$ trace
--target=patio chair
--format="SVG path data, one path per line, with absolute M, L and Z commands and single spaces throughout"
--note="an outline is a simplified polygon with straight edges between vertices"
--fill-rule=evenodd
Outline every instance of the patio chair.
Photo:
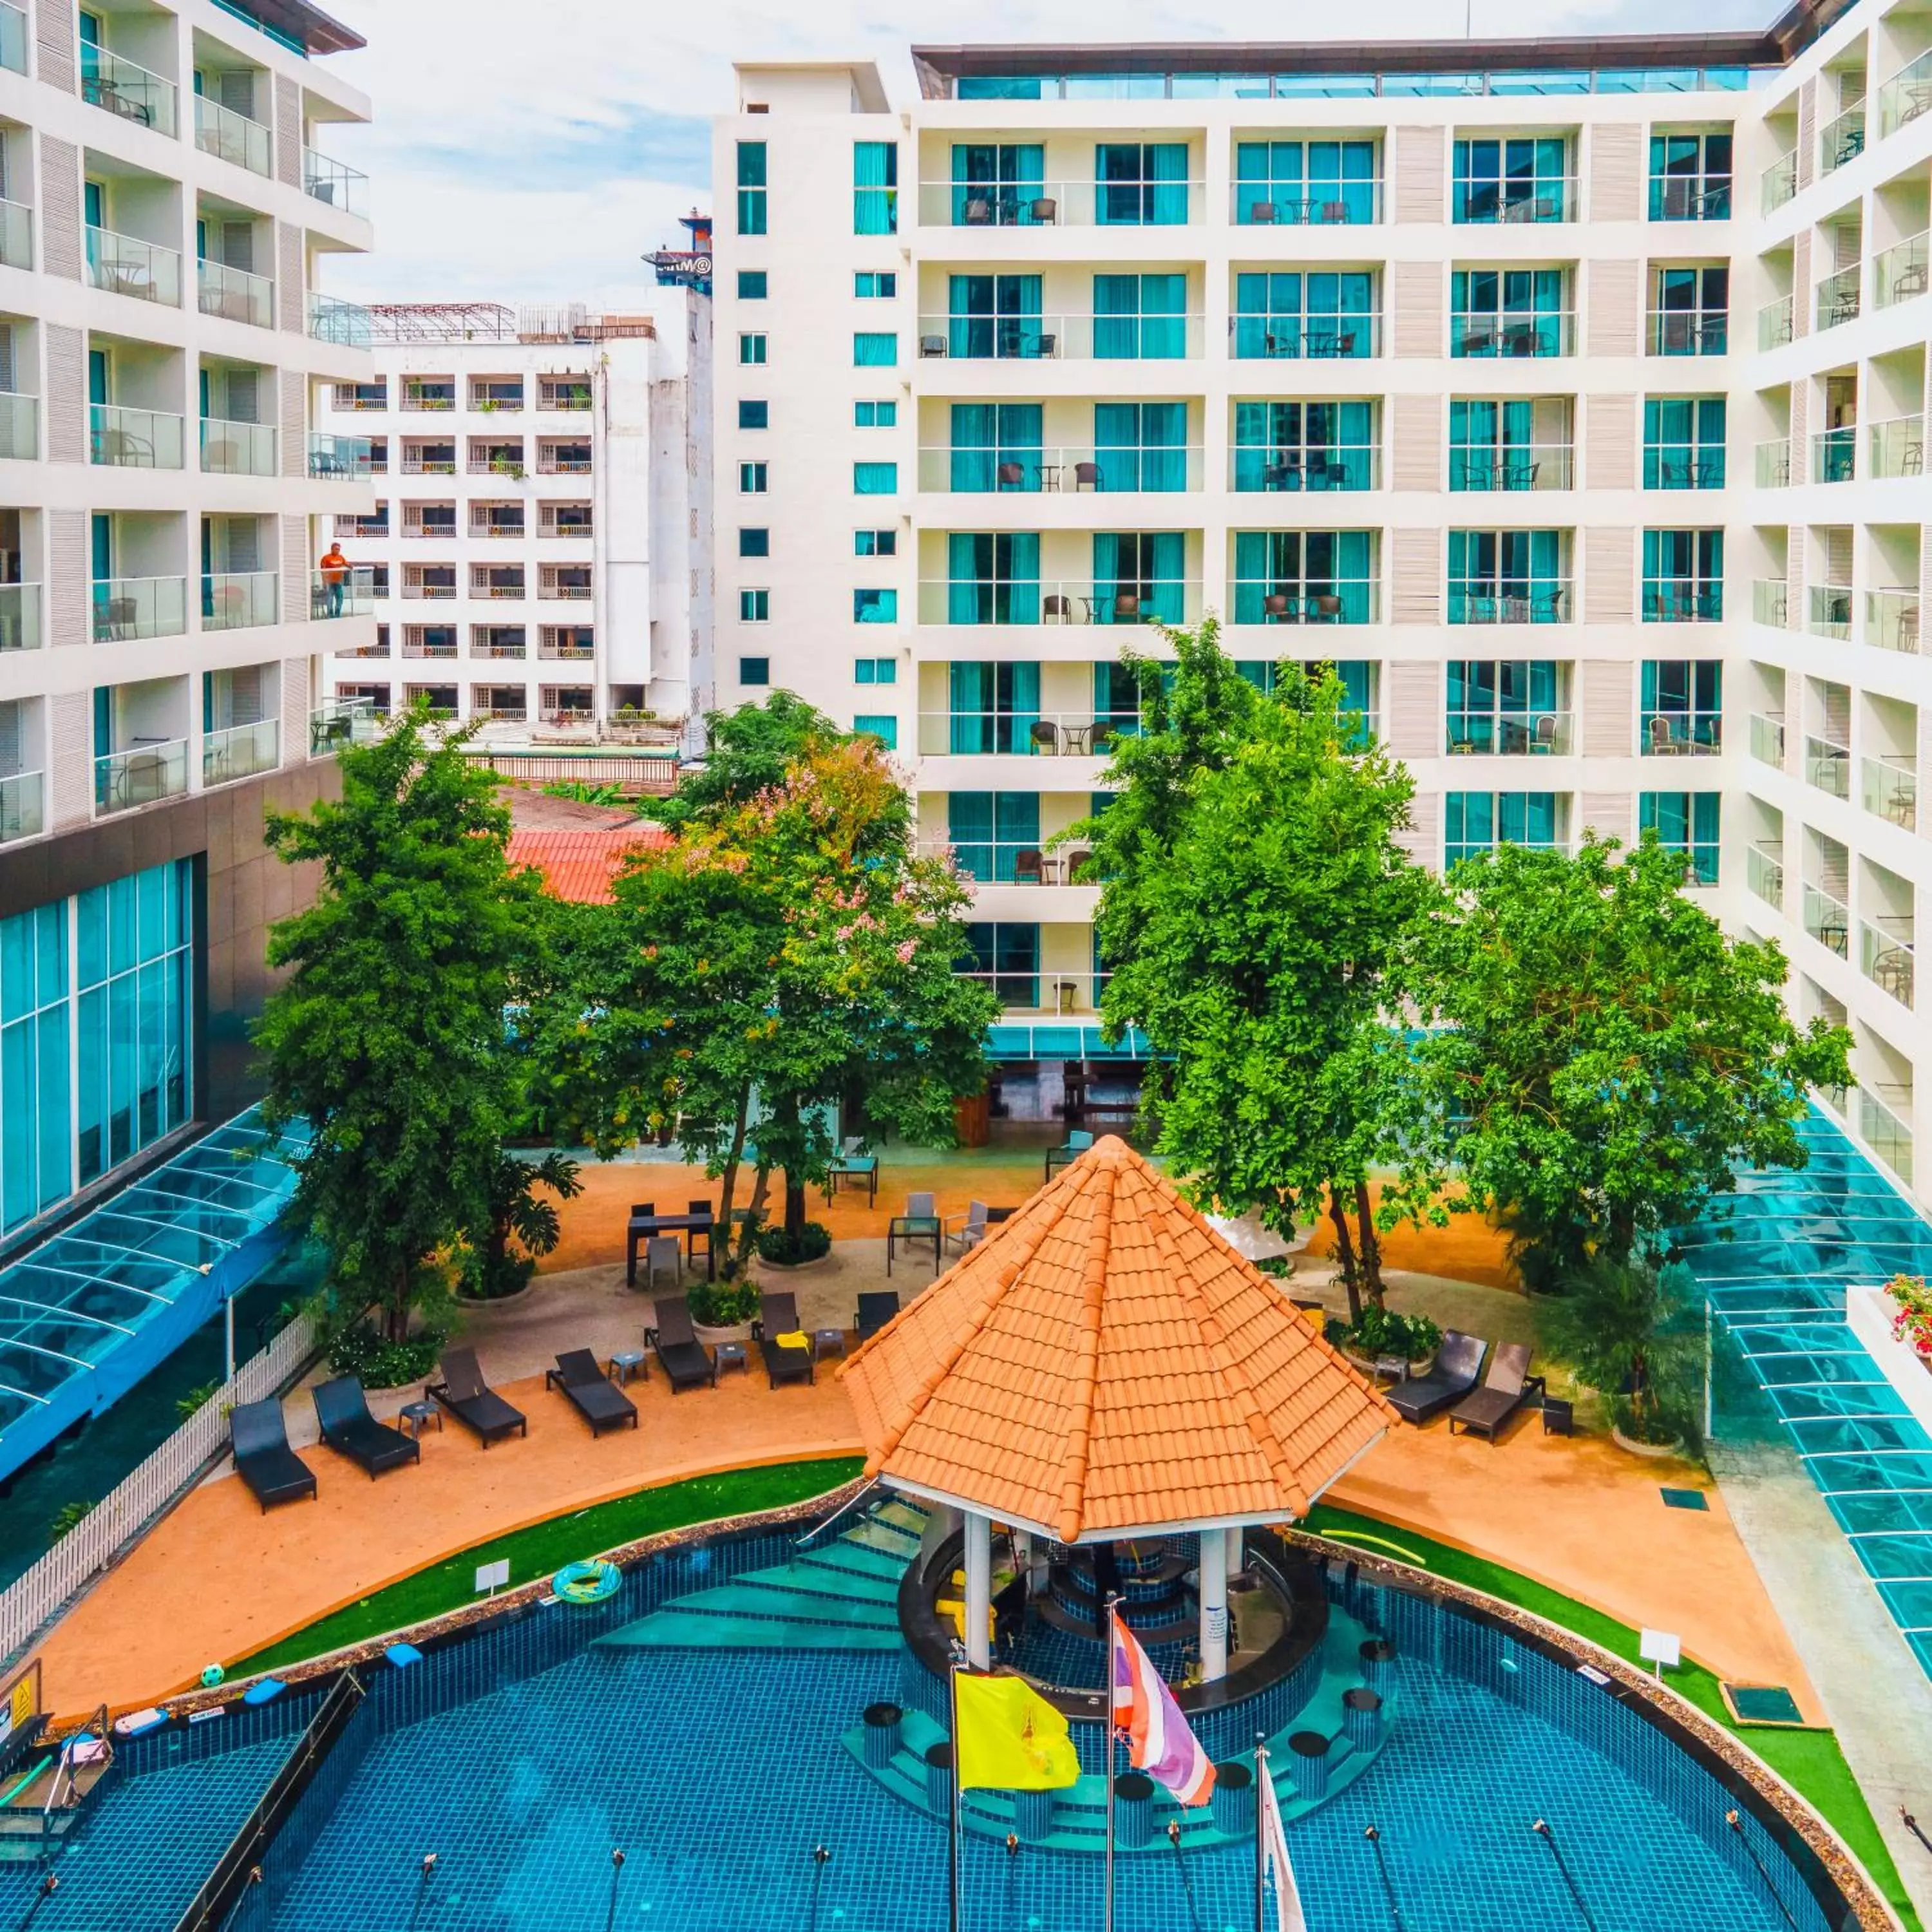
M 545 1372 L 546 1387 L 560 1389 L 592 1426 L 594 1438 L 608 1429 L 638 1426 L 636 1406 L 605 1374 L 592 1351 L 581 1348 L 558 1353 L 556 1367 Z
M 936 1214 L 936 1196 L 932 1192 L 909 1193 L 905 1214 L 908 1218 L 931 1218 Z
M 1017 852 L 1015 857 L 1016 883 L 1044 884 L 1044 855 L 1039 849 L 1027 848 Z
M 707 1260 L 712 1255 L 714 1228 L 710 1226 L 691 1228 L 686 1232 L 686 1260 L 694 1267 L 696 1240 L 703 1238 L 706 1244 Z M 709 1199 L 688 1201 L 687 1213 L 691 1215 L 714 1215 L 712 1204 Z
M 449 1348 L 441 1358 L 442 1382 L 429 1384 L 424 1392 L 478 1436 L 484 1447 L 513 1433 L 527 1436 L 527 1421 L 525 1416 L 488 1386 L 472 1348 Z
M 1482 1388 L 1472 1393 L 1450 1412 L 1449 1427 L 1451 1435 L 1460 1430 L 1496 1440 L 1503 1424 L 1524 1403 L 1532 1387 L 1540 1397 L 1544 1388 L 1544 1378 L 1527 1373 L 1532 1352 L 1528 1344 L 1498 1345 Z
M 1436 1364 L 1426 1375 L 1399 1383 L 1386 1392 L 1388 1400 L 1405 1420 L 1418 1425 L 1459 1401 L 1476 1385 L 1487 1345 L 1483 1339 L 1453 1330 L 1445 1334 Z
M 271 1505 L 305 1496 L 313 1500 L 317 1497 L 317 1479 L 289 1445 L 280 1402 L 270 1398 L 236 1406 L 230 1414 L 231 1442 L 236 1468 L 266 1514 Z
M 1038 719 L 1033 722 L 1029 728 L 1029 740 L 1034 752 L 1037 754 L 1056 755 L 1059 749 L 1059 736 L 1058 728 L 1052 721 Z
M 1034 198 L 1030 203 L 1030 212 L 1032 220 L 1036 224 L 1044 225 L 1054 225 L 1057 224 L 1058 197 L 1041 196 Z
M 1042 622 L 1070 622 L 1073 621 L 1072 601 L 1066 595 L 1058 593 L 1049 593 L 1042 600 Z
M 716 1388 L 717 1378 L 716 1360 L 696 1336 L 686 1297 L 682 1294 L 659 1299 L 655 1305 L 655 1324 L 645 1329 L 644 1342 L 654 1351 L 670 1383 L 674 1394 L 706 1384 Z
M 944 1234 L 944 1245 L 959 1253 L 964 1254 L 985 1239 L 988 1231 L 988 1208 L 986 1203 L 975 1200 L 970 1203 L 963 1225 Z
M 782 1383 L 802 1381 L 809 1383 L 814 1380 L 813 1352 L 800 1327 L 794 1293 L 785 1292 L 760 1294 L 760 1316 L 753 1323 L 752 1336 L 758 1345 L 767 1371 L 769 1386 L 776 1388 Z M 788 1344 L 779 1338 L 796 1336 L 800 1340 Z
M 405 1432 L 376 1421 L 369 1411 L 364 1393 L 358 1378 L 346 1376 L 322 1383 L 311 1390 L 324 1443 L 362 1466 L 372 1479 L 386 1469 L 420 1460 L 420 1443 Z
M 1252 201 L 1250 205 L 1249 219 L 1250 225 L 1273 225 L 1277 221 L 1277 211 L 1273 200 Z
M 901 1310 L 900 1297 L 896 1291 L 861 1292 L 858 1296 L 854 1325 L 859 1342 L 862 1342 L 891 1321 Z
M 1077 459 L 1073 466 L 1076 493 L 1083 490 L 1096 493 L 1104 490 L 1104 476 L 1100 466 L 1096 461 Z
M 682 1269 L 682 1248 L 676 1234 L 650 1237 L 646 1244 L 645 1270 L 646 1289 L 653 1288 L 659 1270 L 668 1270 L 674 1285 L 681 1280 Z

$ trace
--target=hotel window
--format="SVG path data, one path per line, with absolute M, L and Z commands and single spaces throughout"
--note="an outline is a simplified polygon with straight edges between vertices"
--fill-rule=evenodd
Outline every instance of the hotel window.
M 950 406 L 948 488 L 953 493 L 983 494 L 1009 490 L 1034 494 L 1044 488 L 1048 466 L 1042 451 L 1042 406 L 1037 403 L 954 404 Z M 1053 465 L 1056 482 L 1060 472 Z
M 1376 277 L 1372 271 L 1242 273 L 1236 276 L 1234 355 L 1237 359 L 1365 359 L 1376 354 Z
M 1569 217 L 1568 142 L 1559 136 L 1458 140 L 1454 144 L 1451 218 L 1455 224 L 1564 221 Z
M 862 141 L 854 143 L 854 233 L 862 236 L 888 235 L 897 232 L 897 146 L 894 142 Z
M 740 400 L 737 406 L 737 425 L 740 430 L 765 430 L 770 427 L 769 402 L 764 400 Z
M 1237 623 L 1302 624 L 1364 623 L 1372 621 L 1376 600 L 1374 533 L 1365 531 L 1268 532 L 1244 531 L 1234 533 L 1234 622 Z
M 861 299 L 893 298 L 896 293 L 896 274 L 892 272 L 856 272 L 854 277 L 854 296 Z
M 767 232 L 767 147 L 764 142 L 740 140 L 736 147 L 736 219 L 737 231 L 741 236 L 764 236 Z
M 896 366 L 898 338 L 896 333 L 887 332 L 855 332 L 853 340 L 854 366 L 863 368 Z
M 1043 178 L 1043 149 L 1040 144 L 955 143 L 951 149 L 950 223 L 953 226 L 1052 224 L 1058 218 L 1058 196 L 1048 196 Z
M 896 462 L 857 462 L 854 464 L 854 492 L 858 495 L 890 495 L 897 494 L 897 466 Z
M 741 365 L 754 366 L 765 364 L 767 362 L 768 336 L 763 333 L 741 333 L 739 338 L 739 361 Z
M 1189 219 L 1189 151 L 1186 142 L 1112 142 L 1097 143 L 1095 151 L 1095 225 L 1157 226 L 1184 225 Z
M 1660 356 L 1723 355 L 1727 352 L 1729 268 L 1723 266 L 1659 267 L 1653 270 L 1648 352 Z
M 738 532 L 738 554 L 742 558 L 766 558 L 770 555 L 770 530 L 764 527 L 741 527 Z
M 892 428 L 896 426 L 896 400 L 857 400 L 854 404 L 854 426 L 859 428 Z
M 771 682 L 770 658 L 764 656 L 742 656 L 739 660 L 739 681 L 741 686 L 749 687 L 768 687 Z
M 1180 532 L 1097 532 L 1092 536 L 1092 621 L 1103 623 L 1138 623 L 1151 621 L 1176 626 L 1186 622 L 1186 538 Z
M 1360 490 L 1373 487 L 1377 451 L 1375 404 L 1366 401 L 1238 401 L 1234 404 L 1234 488 L 1239 494 Z
M 1016 883 L 1020 876 L 1019 861 L 1023 853 L 1039 856 L 1039 794 L 1034 792 L 953 792 L 947 799 L 948 834 L 958 870 L 968 878 L 982 882 Z
M 1004 1006 L 1026 1010 L 1039 1006 L 1040 929 L 1037 924 L 1022 922 L 972 922 L 965 927 L 965 938 L 975 962 L 968 974 L 990 986 Z
M 1235 220 L 1238 225 L 1366 224 L 1378 220 L 1376 146 L 1372 140 L 1243 141 L 1236 144 Z
M 1569 752 L 1569 716 L 1564 699 L 1565 666 L 1550 660 L 1450 660 L 1447 668 L 1446 748 L 1451 754 L 1514 755 L 1562 754 Z
M 948 667 L 948 734 L 946 749 L 952 754 L 1023 754 L 1040 743 L 1040 668 L 1039 664 L 955 660 Z
M 1690 876 L 1697 884 L 1717 884 L 1719 874 L 1720 799 L 1716 792 L 1644 792 L 1639 797 L 1639 833 L 1654 832 L 1664 848 L 1684 854 L 1689 861 Z
M 740 620 L 742 622 L 758 623 L 769 622 L 770 615 L 770 593 L 769 589 L 741 589 L 739 594 Z
M 1450 354 L 1454 358 L 1550 357 L 1570 353 L 1571 332 L 1568 305 L 1568 272 L 1558 267 L 1536 268 L 1456 270 L 1451 278 Z
M 768 272 L 740 269 L 736 274 L 736 293 L 739 299 L 746 301 L 767 299 L 768 295 Z
M 766 494 L 768 488 L 768 464 L 763 461 L 741 462 L 738 467 L 740 493 L 748 495 Z
M 1645 660 L 1642 664 L 1639 751 L 1647 756 L 1713 754 L 1720 750 L 1722 739 L 1722 663 L 1718 659 L 1702 660 Z
M 892 657 L 866 657 L 854 660 L 854 682 L 861 686 L 893 685 L 896 683 L 897 659 Z
M 1096 360 L 1180 359 L 1187 356 L 1186 276 L 1180 273 L 1096 274 L 1093 277 L 1093 354 Z
M 1448 542 L 1448 622 L 1452 624 L 1549 623 L 1564 622 L 1570 614 L 1565 532 L 1553 530 L 1482 531 L 1451 530 Z
M 950 625 L 1036 624 L 1041 621 L 1039 535 L 1036 533 L 952 532 L 948 535 L 945 622 Z
M 1724 486 L 1726 473 L 1726 404 L 1722 397 L 1646 398 L 1644 411 L 1643 487 L 1647 490 L 1720 489 Z
M 1730 216 L 1732 166 L 1732 136 L 1729 130 L 1702 133 L 1653 133 L 1649 141 L 1648 218 L 1652 221 L 1726 220 Z
M 1649 622 L 1718 621 L 1721 619 L 1724 566 L 1724 532 L 1720 530 L 1647 530 L 1642 532 L 1642 621 Z
M 890 714 L 861 714 L 854 716 L 853 729 L 854 734 L 871 736 L 878 740 L 883 748 L 889 752 L 896 750 L 897 718 Z
M 1100 491 L 1167 493 L 1185 490 L 1188 483 L 1187 405 L 1181 401 L 1137 403 L 1096 403 L 1093 412 L 1094 484 Z M 1080 480 L 1077 468 L 1072 476 L 1076 485 Z
M 967 359 L 1026 358 L 1052 356 L 1058 352 L 1058 336 L 1045 328 L 1042 312 L 1042 277 L 1036 274 L 957 274 L 949 276 L 946 334 L 920 337 L 921 357 L 942 356 Z
M 1450 406 L 1450 489 L 1452 493 L 1510 492 L 1568 488 L 1571 484 L 1572 400 L 1560 398 L 1452 398 Z
M 1534 848 L 1558 849 L 1563 845 L 1559 795 L 1551 792 L 1450 792 L 1444 797 L 1444 868 L 1507 843 Z
M 853 620 L 858 623 L 896 623 L 898 620 L 897 590 L 893 588 L 856 588 L 853 594 Z
M 891 556 L 897 554 L 897 530 L 892 529 L 855 530 L 854 537 L 854 555 L 864 556 Z

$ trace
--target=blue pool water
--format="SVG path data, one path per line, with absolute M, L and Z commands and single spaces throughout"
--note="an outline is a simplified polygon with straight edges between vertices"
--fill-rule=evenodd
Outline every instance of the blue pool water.
M 1719 1436 L 1760 1418 L 1802 1461 L 1920 1664 L 1932 1675 L 1932 1440 L 1844 1322 L 1846 1286 L 1880 1283 L 1897 1274 L 1932 1274 L 1932 1228 L 1834 1124 L 1816 1109 L 1802 1126 L 1810 1159 L 1803 1171 L 1740 1176 L 1738 1190 L 1680 1238 L 1732 1360 L 1742 1369 L 1748 1401 L 1727 1403 L 1720 1352 Z

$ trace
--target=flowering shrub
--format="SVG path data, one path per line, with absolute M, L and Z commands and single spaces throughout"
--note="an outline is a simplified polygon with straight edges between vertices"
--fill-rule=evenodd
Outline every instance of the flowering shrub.
M 1889 1282 L 1887 1292 L 1899 1307 L 1892 1326 L 1894 1338 L 1905 1342 L 1928 1366 L 1932 1366 L 1932 1291 L 1924 1279 L 1899 1276 Z

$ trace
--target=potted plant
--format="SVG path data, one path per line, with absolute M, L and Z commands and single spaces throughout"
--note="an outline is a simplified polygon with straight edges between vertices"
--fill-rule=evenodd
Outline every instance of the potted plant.
M 1932 1291 L 1924 1279 L 1900 1275 L 1887 1285 L 1886 1294 L 1897 1307 L 1891 1330 L 1894 1339 L 1904 1343 L 1927 1372 L 1932 1373 Z
M 1609 1406 L 1613 1440 L 1630 1454 L 1654 1456 L 1682 1455 L 1700 1435 L 1699 1410 L 1705 1358 L 1705 1326 L 1693 1276 L 1680 1262 L 1660 1267 L 1643 1256 L 1619 1262 L 1598 1256 L 1566 1276 L 1562 1292 L 1543 1304 L 1539 1314 L 1543 1341 L 1550 1354 L 1570 1366 L 1580 1382 L 1602 1393 Z
M 742 1279 L 694 1282 L 687 1298 L 695 1330 L 700 1340 L 709 1342 L 746 1340 L 760 1305 L 760 1291 L 754 1280 Z
M 1412 1376 L 1425 1375 L 1433 1366 L 1442 1343 L 1442 1332 L 1438 1324 L 1425 1315 L 1403 1315 L 1372 1304 L 1365 1306 L 1359 1319 L 1340 1328 L 1339 1345 L 1346 1357 L 1364 1372 L 1372 1372 L 1377 1362 L 1400 1360 L 1406 1363 Z
M 782 1224 L 765 1227 L 756 1236 L 755 1246 L 760 1258 L 771 1265 L 793 1270 L 814 1265 L 828 1259 L 832 1244 L 830 1232 L 820 1222 L 807 1220 L 795 1241 Z

